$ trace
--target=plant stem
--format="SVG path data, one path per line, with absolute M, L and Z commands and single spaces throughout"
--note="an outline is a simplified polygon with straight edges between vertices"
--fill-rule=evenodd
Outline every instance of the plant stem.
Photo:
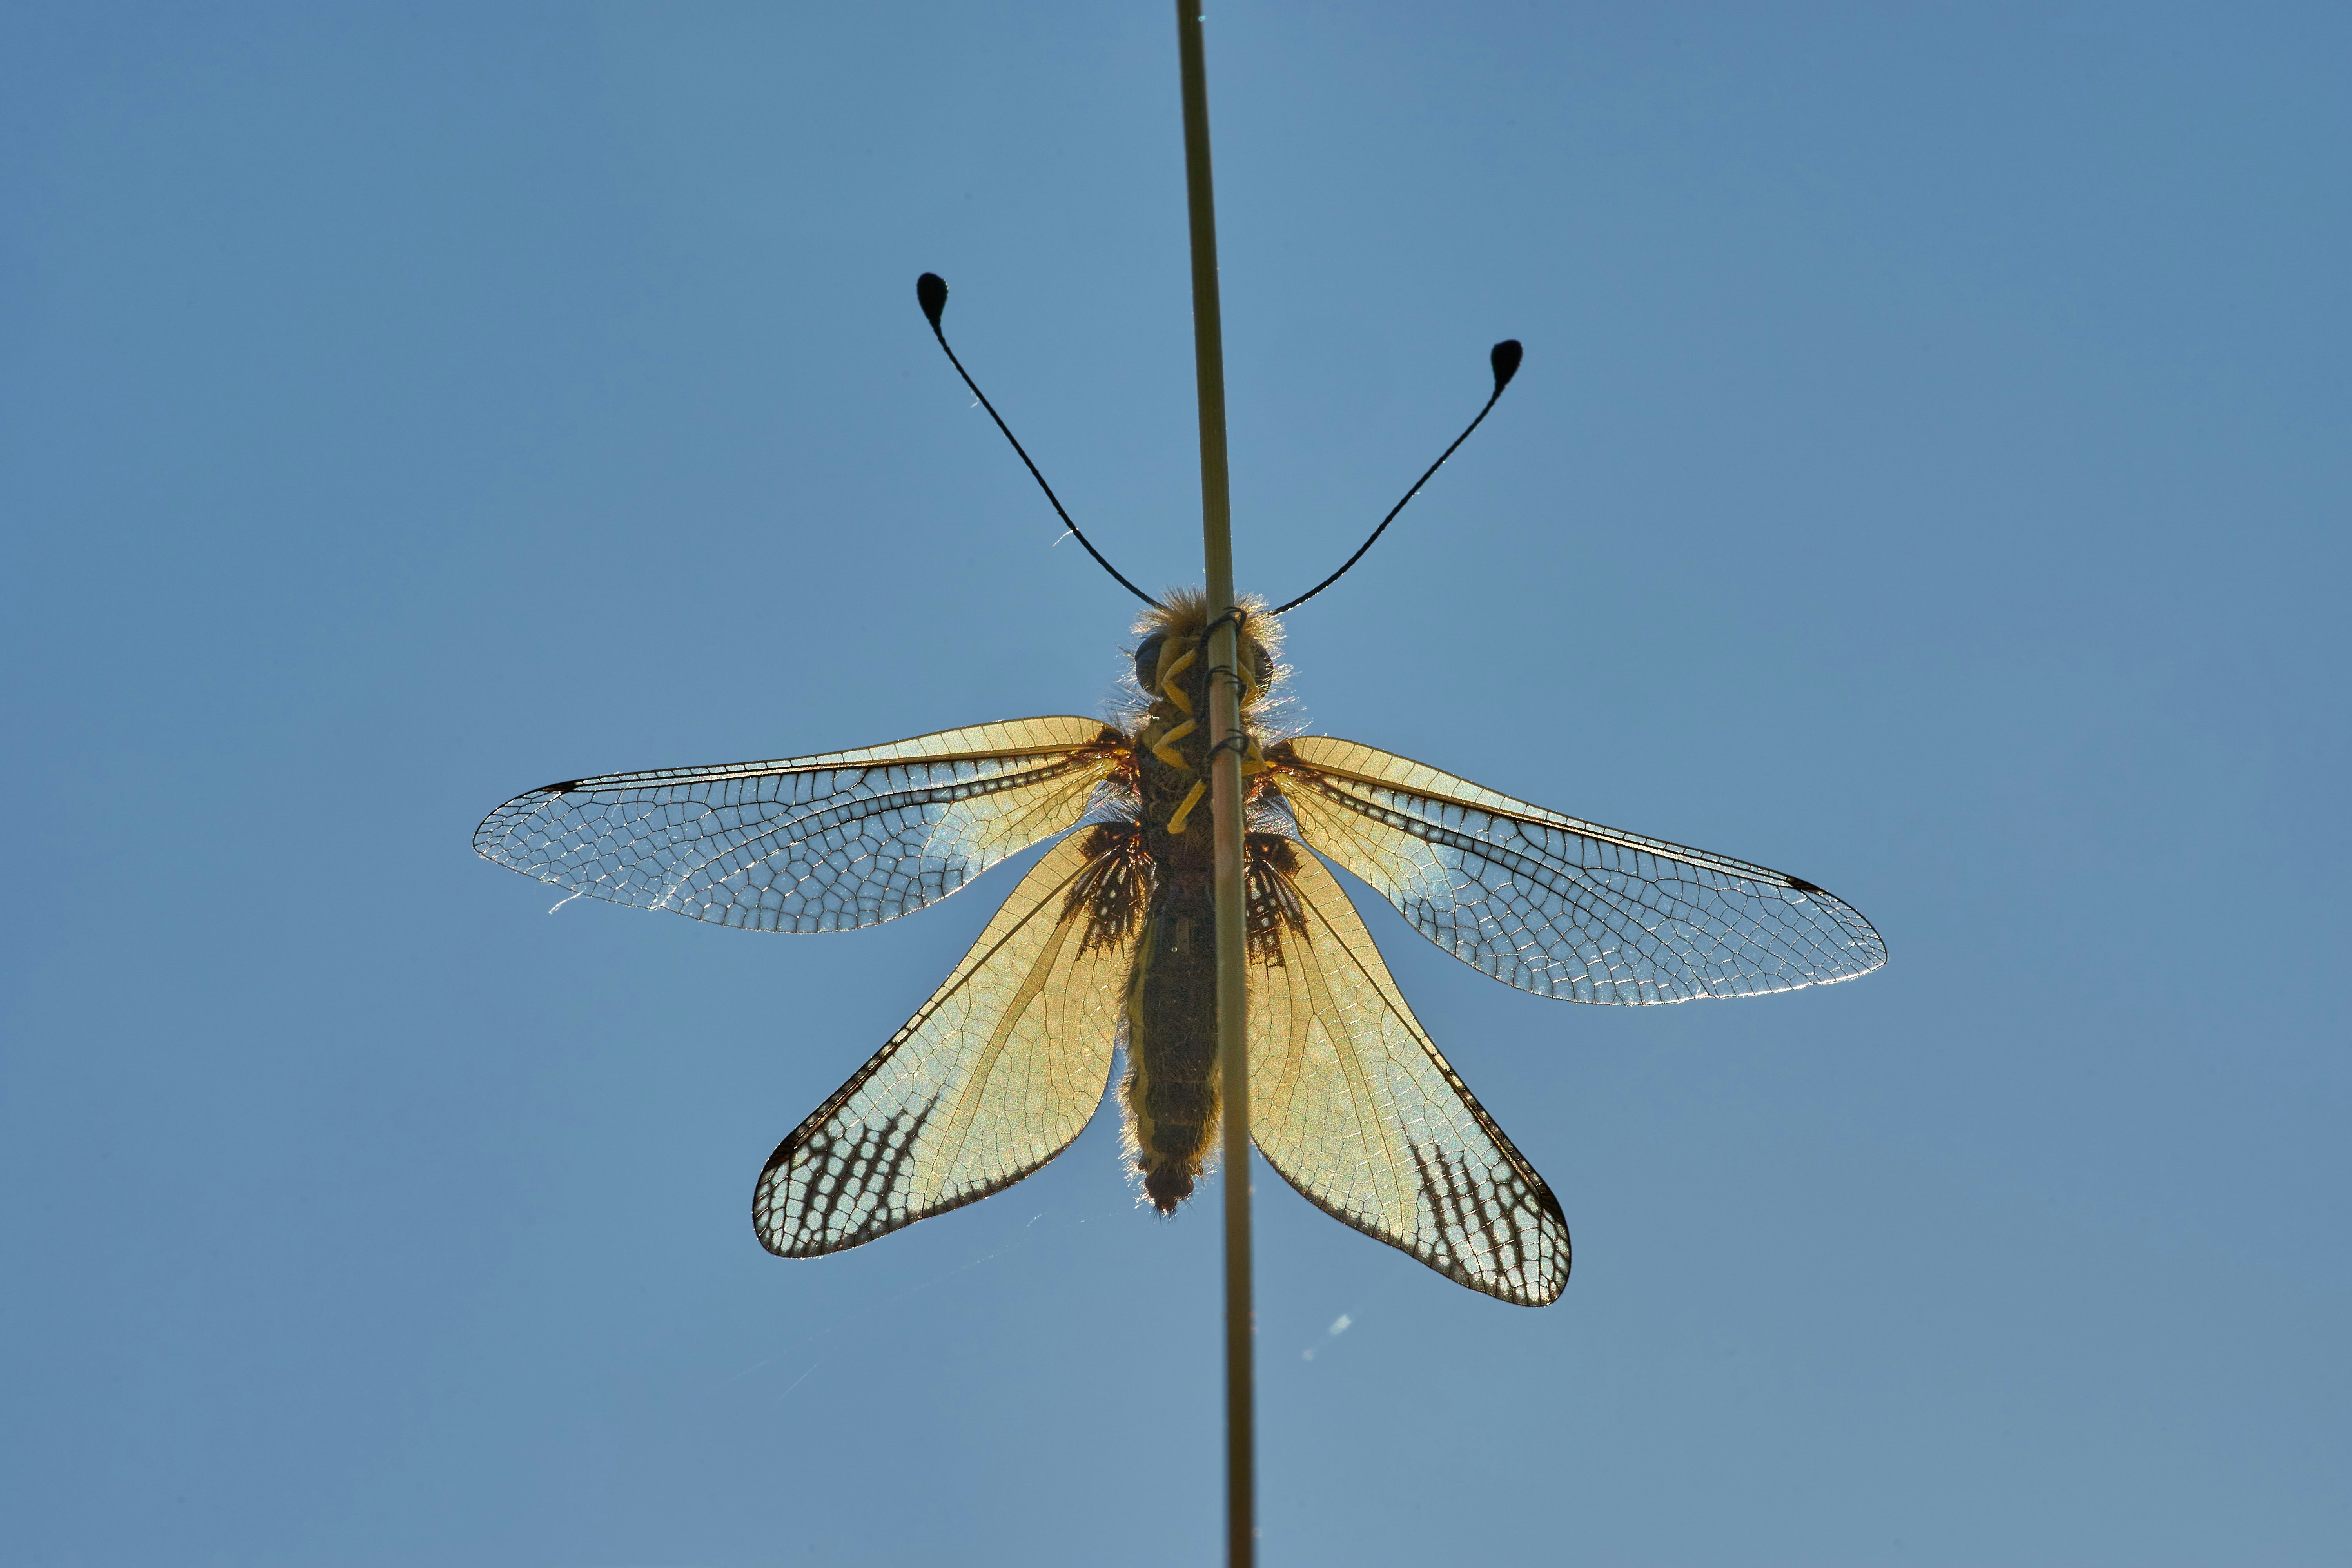
M 1208 651 L 1212 677 L 1206 683 L 1210 711 L 1219 1054 L 1222 1090 L 1225 1297 L 1228 1562 L 1232 1568 L 1250 1568 L 1255 1562 L 1253 1302 L 1247 1057 L 1243 797 L 1240 752 L 1223 743 L 1239 731 L 1237 627 L 1227 613 L 1234 605 L 1221 322 L 1211 156 L 1200 0 L 1177 0 L 1190 229 L 1207 605 L 1217 625 Z

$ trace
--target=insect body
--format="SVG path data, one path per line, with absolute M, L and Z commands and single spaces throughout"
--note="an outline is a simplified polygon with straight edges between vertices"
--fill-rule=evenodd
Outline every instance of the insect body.
M 1209 668 L 1207 608 L 1199 594 L 1150 601 L 1087 542 L 945 342 L 946 283 L 925 273 L 917 296 L 940 345 L 1089 555 L 1148 605 L 1133 664 L 1144 705 L 1122 727 L 1080 718 L 1037 718 L 969 727 L 863 750 L 762 763 L 614 774 L 552 784 L 502 805 L 476 831 L 476 849 L 491 860 L 580 893 L 745 929 L 816 933 L 868 926 L 935 902 L 1006 858 L 1054 838 L 931 1000 L 775 1150 L 758 1179 L 753 1222 L 762 1246 L 788 1258 L 834 1253 L 1003 1189 L 1067 1148 L 1099 1106 L 1123 1038 L 1128 1142 L 1147 1198 L 1166 1214 L 1191 1194 L 1216 1135 L 1220 1112 L 1207 696 L 1212 679 L 1238 683 L 1245 786 L 1244 889 L 1251 1138 L 1268 1163 L 1320 1208 L 1475 1289 L 1528 1306 L 1556 1300 L 1570 1271 L 1570 1242 L 1558 1201 L 1422 1031 L 1326 860 L 1362 879 L 1432 941 L 1486 974 L 1538 994 L 1596 1003 L 1641 1004 L 1762 993 L 1852 978 L 1885 963 L 1885 945 L 1857 911 L 1809 882 L 1748 863 L 1567 817 L 1369 746 L 1316 736 L 1268 739 L 1264 701 L 1278 679 L 1279 617 L 1342 576 L 1493 408 L 1521 362 L 1517 341 L 1496 344 L 1487 404 L 1341 569 L 1277 610 L 1236 607 L 1239 669 Z
M 1213 844 L 1202 805 L 1208 775 L 1208 667 L 1204 607 L 1197 598 L 1175 597 L 1136 649 L 1135 679 L 1151 703 L 1130 742 L 1131 773 L 1118 784 L 1134 796 L 1136 852 L 1157 871 L 1128 987 L 1125 1021 L 1129 1074 L 1126 1088 L 1129 1125 L 1146 1193 L 1164 1214 L 1188 1195 L 1218 1132 L 1219 1101 Z M 1251 728 L 1272 677 L 1272 656 L 1244 619 L 1239 646 L 1245 775 L 1265 771 Z M 1259 628 L 1270 640 L 1270 622 Z
M 1206 775 L 1204 618 L 1198 597 L 1180 597 L 1145 621 L 1136 667 L 1150 704 L 1126 729 L 1074 717 L 988 724 L 847 753 L 572 780 L 516 797 L 484 820 L 475 844 L 486 858 L 577 892 L 746 929 L 814 932 L 860 928 L 923 907 L 1024 847 L 1058 835 L 931 1001 L 776 1149 L 759 1178 L 753 1217 L 762 1246 L 791 1258 L 836 1252 L 998 1191 L 1037 1169 L 1073 1141 L 1099 1105 L 1123 1035 L 1127 1132 L 1147 1197 L 1166 1213 L 1190 1194 L 1215 1137 L 1218 1110 L 1211 835 L 1200 784 Z M 1242 629 L 1253 1139 L 1271 1165 L 1318 1206 L 1471 1287 L 1526 1305 L 1555 1300 L 1570 1271 L 1570 1239 L 1557 1200 L 1421 1030 L 1324 858 L 1361 878 L 1436 943 L 1490 975 L 1540 994 L 1600 1003 L 1651 1003 L 1767 992 L 1853 977 L 1884 963 L 1884 945 L 1858 912 L 1812 885 L 1778 871 L 1561 816 L 1373 748 L 1317 736 L 1268 742 L 1255 726 L 1278 675 L 1272 618 L 1245 611 Z

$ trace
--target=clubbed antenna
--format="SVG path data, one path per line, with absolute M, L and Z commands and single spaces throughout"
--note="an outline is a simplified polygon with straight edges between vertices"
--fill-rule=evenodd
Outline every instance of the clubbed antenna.
M 917 286 L 919 302 L 943 352 L 964 382 L 1012 446 L 1069 531 L 1099 565 L 1125 588 L 1150 605 L 1163 607 L 1115 569 L 1072 521 L 1039 469 L 959 360 L 944 336 L 941 321 L 950 289 L 945 280 L 937 274 L 926 272 L 919 276 Z
M 1362 557 L 1410 500 L 1480 425 L 1515 375 L 1523 357 L 1522 345 L 1516 340 L 1507 340 L 1494 345 L 1489 354 L 1494 381 L 1494 390 L 1475 417 L 1401 499 L 1359 549 L 1336 571 L 1314 587 L 1270 613 L 1278 616 L 1294 609 L 1331 585 Z

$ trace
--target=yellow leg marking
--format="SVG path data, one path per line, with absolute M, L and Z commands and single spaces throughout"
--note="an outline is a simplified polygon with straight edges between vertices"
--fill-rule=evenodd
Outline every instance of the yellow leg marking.
M 1198 721 L 1189 718 L 1167 731 L 1152 743 L 1150 749 L 1160 761 L 1171 767 L 1190 770 L 1181 756 L 1172 749 L 1175 742 L 1194 731 Z
M 1181 836 L 1185 831 L 1189 815 L 1206 792 L 1205 782 L 1196 780 L 1169 820 L 1168 830 L 1171 836 Z
M 1189 696 L 1171 684 L 1179 674 L 1199 657 L 1199 648 L 1188 648 L 1170 660 L 1167 649 L 1163 648 L 1162 664 L 1156 681 L 1160 695 L 1171 702 L 1181 710 L 1189 715 L 1192 710 Z

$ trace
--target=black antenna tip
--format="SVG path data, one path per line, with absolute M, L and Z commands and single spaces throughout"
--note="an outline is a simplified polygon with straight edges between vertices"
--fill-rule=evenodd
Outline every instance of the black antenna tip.
M 919 302 L 928 321 L 935 331 L 940 330 L 943 310 L 948 300 L 949 289 L 944 279 L 935 273 L 926 272 L 919 277 L 917 289 Z
M 1490 363 L 1495 380 L 1495 394 L 1498 396 L 1517 374 L 1523 357 L 1523 347 L 1517 340 L 1506 340 L 1496 344 L 1490 352 Z M 942 283 L 940 298 L 944 299 L 944 287 Z

